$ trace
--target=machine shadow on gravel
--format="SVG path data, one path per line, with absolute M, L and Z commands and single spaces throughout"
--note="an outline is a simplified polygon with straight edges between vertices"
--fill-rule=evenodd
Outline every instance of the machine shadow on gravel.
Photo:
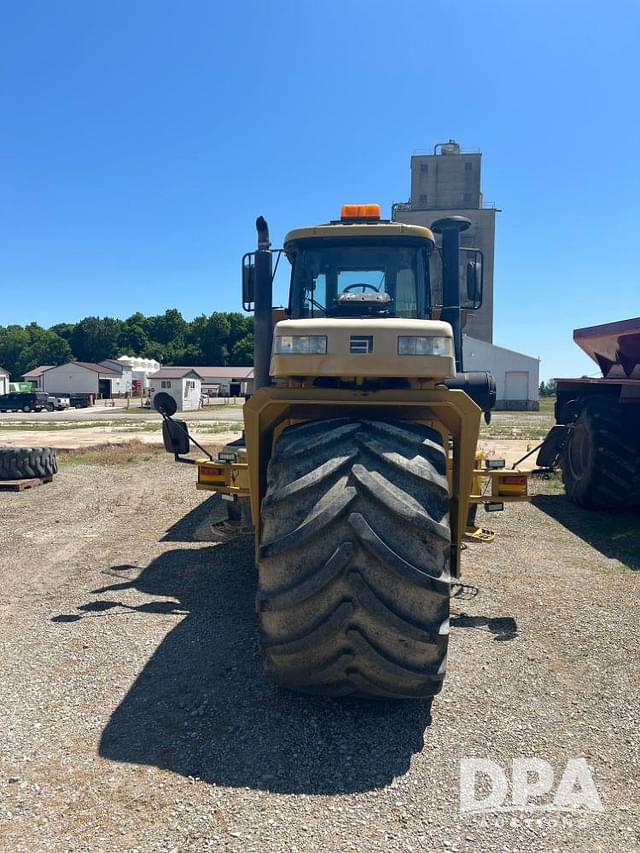
M 575 505 L 562 494 L 556 495 L 539 495 L 532 497 L 531 503 L 608 558 L 616 559 L 634 571 L 640 571 L 640 513 L 637 509 L 628 511 L 618 510 L 610 512 L 589 510 Z
M 345 793 L 377 789 L 408 771 L 411 756 L 422 749 L 424 732 L 429 723 L 429 703 L 421 701 L 399 703 L 329 700 L 283 692 L 265 677 L 258 645 L 254 604 L 256 581 L 250 537 L 241 537 L 225 544 L 197 549 L 177 549 L 164 553 L 135 577 L 133 568 L 117 567 L 119 576 L 130 575 L 124 583 L 147 595 L 178 598 L 174 611 L 185 611 L 185 618 L 167 635 L 118 707 L 113 712 L 100 740 L 99 755 L 110 760 L 151 765 L 219 785 L 255 788 L 290 793 Z M 136 611 L 154 613 L 152 602 Z M 123 588 L 120 583 L 97 592 Z
M 162 541 L 179 542 L 217 541 L 211 525 L 221 521 L 227 517 L 226 505 L 219 494 L 212 494 L 170 527 L 162 538 Z
M 495 641 L 509 641 L 515 639 L 518 635 L 517 623 L 513 617 L 489 617 L 478 615 L 470 615 L 464 612 L 462 612 L 451 616 L 450 621 L 451 628 L 471 628 L 485 630 L 489 632 L 493 636 Z

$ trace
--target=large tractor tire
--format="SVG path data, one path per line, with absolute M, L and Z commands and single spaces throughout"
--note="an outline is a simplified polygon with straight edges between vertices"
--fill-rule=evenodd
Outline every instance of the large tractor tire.
M 55 449 L 44 447 L 29 447 L 27 448 L 0 448 L 0 480 L 14 480 L 47 477 L 54 475 L 58 469 Z
M 446 473 L 446 455 L 439 431 L 406 421 L 332 419 L 291 426 L 279 435 L 268 470 L 268 488 L 263 502 L 257 604 L 267 671 L 281 686 L 305 692 L 335 696 L 352 695 L 390 699 L 431 697 L 440 690 L 445 671 L 449 627 L 450 557 L 449 495 Z
M 565 444 L 560 461 L 566 494 L 573 502 L 582 507 L 596 509 L 615 509 L 639 504 L 640 500 L 640 446 L 638 440 L 638 421 L 630 410 L 621 407 L 615 399 L 595 395 L 586 399 Z

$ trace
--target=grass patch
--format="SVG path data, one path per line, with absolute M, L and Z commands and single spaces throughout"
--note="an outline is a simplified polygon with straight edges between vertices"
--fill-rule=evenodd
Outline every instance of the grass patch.
M 537 427 L 525 428 L 512 426 L 492 425 L 481 428 L 480 435 L 480 439 L 509 440 L 525 440 L 535 443 L 539 443 L 546 437 L 549 427 Z
M 532 495 L 541 495 L 545 494 L 549 495 L 564 494 L 564 487 L 560 470 L 555 470 L 543 475 L 537 475 L 529 479 L 529 493 Z
M 158 414 L 153 407 L 142 407 L 138 405 L 132 406 L 129 408 L 123 408 L 118 410 L 114 410 L 113 415 L 118 418 L 126 417 L 128 415 L 137 415 L 153 413 Z M 177 413 L 177 417 L 182 417 L 189 414 L 193 411 L 206 412 L 211 409 L 242 408 L 244 401 L 236 403 L 227 403 L 219 402 L 205 405 L 203 409 L 183 411 Z
M 524 440 L 532 442 L 534 445 L 541 442 L 545 437 L 553 424 L 552 419 L 547 423 L 537 424 L 503 423 L 494 421 L 489 425 L 483 425 L 480 431 L 480 439 L 491 439 Z
M 207 424 L 200 421 L 188 423 L 188 428 L 190 432 L 198 433 L 213 434 L 228 432 L 241 432 L 243 428 L 243 424 L 239 422 L 208 424 Z
M 45 422 L 41 423 L 23 422 L 3 422 L 0 426 L 0 432 L 52 432 L 87 429 L 113 429 L 119 431 L 134 431 L 138 432 L 159 431 L 162 426 L 161 422 L 157 423 L 137 423 L 133 420 L 129 423 L 115 423 L 111 421 L 86 421 L 82 422 Z
M 134 438 L 120 444 L 111 444 L 95 447 L 80 448 L 71 450 L 63 449 L 57 449 L 58 462 L 61 466 L 86 465 L 128 466 L 164 459 L 173 461 L 173 457 L 168 455 L 162 445 L 151 445 L 136 438 Z M 203 445 L 208 448 L 210 452 L 214 452 L 221 447 L 221 444 L 211 446 L 206 440 Z M 197 457 L 203 454 L 192 445 L 192 456 Z
M 501 412 L 493 412 L 491 423 L 487 425 L 481 421 L 480 439 L 507 439 L 526 440 L 534 443 L 540 443 L 545 437 L 555 421 L 552 411 L 540 412 Z
M 3 422 L 0 426 L 0 432 L 53 432 L 84 429 L 111 429 L 117 432 L 160 432 L 162 428 L 162 422 L 159 418 L 158 421 L 149 422 L 119 421 L 51 422 L 46 423 L 18 422 Z M 212 434 L 233 431 L 241 431 L 243 425 L 238 421 L 209 423 L 201 421 L 187 422 L 190 431 Z
M 108 465 L 125 466 L 139 464 L 166 456 L 163 448 L 150 446 L 134 438 L 126 444 L 120 445 L 109 445 L 97 448 L 93 447 L 70 450 L 57 450 L 58 461 L 61 466 L 68 466 L 81 464 L 92 465 Z
M 83 429 L 91 427 L 110 427 L 112 423 L 108 421 L 64 422 L 46 422 L 38 423 L 18 421 L 10 422 L 5 421 L 0 426 L 0 431 L 9 432 L 23 431 L 27 432 L 62 431 L 66 430 Z

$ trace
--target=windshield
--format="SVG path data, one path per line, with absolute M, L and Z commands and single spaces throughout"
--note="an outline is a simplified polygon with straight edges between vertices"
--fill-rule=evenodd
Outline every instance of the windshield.
M 301 248 L 294 256 L 291 290 L 291 316 L 295 318 L 355 316 L 375 316 L 417 318 L 428 316 L 428 268 L 425 247 L 396 245 L 325 245 L 321 248 Z

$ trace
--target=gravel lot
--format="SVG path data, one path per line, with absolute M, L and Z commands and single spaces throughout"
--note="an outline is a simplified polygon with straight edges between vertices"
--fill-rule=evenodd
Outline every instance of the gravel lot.
M 195 491 L 193 469 L 162 459 L 143 466 L 69 466 L 49 485 L 19 494 L 0 493 L 0 639 L 3 676 L 0 682 L 0 848 L 4 851 L 312 851 L 327 850 L 628 851 L 640 849 L 639 756 L 638 742 L 640 605 L 637 521 L 618 519 L 615 524 L 569 506 L 560 495 L 543 496 L 488 518 L 499 534 L 492 545 L 471 544 L 466 554 L 465 581 L 481 588 L 477 598 L 455 601 L 449 674 L 430 712 L 426 705 L 323 701 L 279 692 L 262 676 L 253 606 L 255 582 L 250 538 L 216 544 L 210 526 L 221 510 L 218 500 Z M 459 813 L 459 761 L 465 758 L 488 758 L 510 771 L 512 758 L 533 756 L 551 762 L 558 783 L 568 759 L 586 757 L 604 808 L 601 813 L 569 814 L 538 812 L 473 815 Z

